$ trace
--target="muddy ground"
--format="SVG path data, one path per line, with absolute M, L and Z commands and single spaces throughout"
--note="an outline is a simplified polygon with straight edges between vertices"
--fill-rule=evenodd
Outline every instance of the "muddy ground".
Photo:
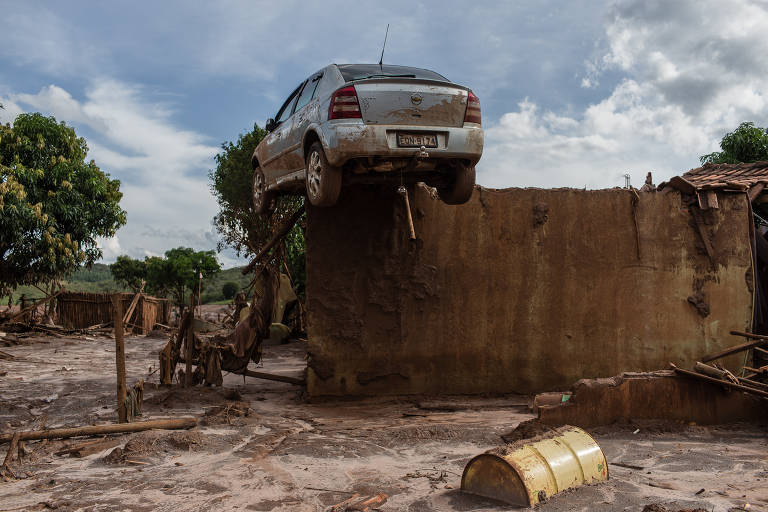
M 196 415 L 200 426 L 190 431 L 158 431 L 112 436 L 114 446 L 81 458 L 55 454 L 84 440 L 28 442 L 22 463 L 13 467 L 26 479 L 0 482 L 0 510 L 167 511 L 250 510 L 321 511 L 354 493 L 370 494 L 384 492 L 390 496 L 382 511 L 498 511 L 510 508 L 460 492 L 461 470 L 472 456 L 503 443 L 500 436 L 530 417 L 526 396 L 413 398 L 355 401 L 309 402 L 294 385 L 226 375 L 223 388 L 155 388 L 157 353 L 167 339 L 134 337 L 127 339 L 128 384 L 147 376 L 143 420 Z M 715 511 L 740 510 L 749 502 L 748 510 L 768 510 L 768 450 L 765 426 L 747 425 L 717 427 L 641 425 L 629 424 L 592 430 L 609 461 L 638 466 L 641 470 L 611 465 L 608 483 L 584 487 L 554 497 L 537 509 L 541 511 L 641 510 L 646 504 L 661 503 L 673 510 L 698 507 Z M 108 338 L 29 338 L 25 344 L 0 348 L 17 359 L 0 361 L 0 433 L 39 427 L 74 426 L 115 420 L 114 341 Z M 299 342 L 265 347 L 262 371 L 300 376 L 305 364 L 305 345 Z

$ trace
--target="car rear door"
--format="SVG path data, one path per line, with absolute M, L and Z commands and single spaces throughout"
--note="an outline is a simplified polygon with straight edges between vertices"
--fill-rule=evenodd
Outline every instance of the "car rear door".
M 297 98 L 304 83 L 295 89 L 284 103 L 275 118 L 276 127 L 265 137 L 264 142 L 265 146 L 264 150 L 264 154 L 261 158 L 260 163 L 262 169 L 268 181 L 272 181 L 290 172 L 286 167 L 284 161 L 284 156 L 286 145 L 286 141 L 291 128 L 291 116 L 293 113 Z
M 303 146 L 303 139 L 307 128 L 314 118 L 317 110 L 316 94 L 316 90 L 319 82 L 323 75 L 321 71 L 310 77 L 306 82 L 298 98 L 292 120 L 292 126 L 290 131 L 287 136 L 284 160 L 285 160 L 285 165 L 293 171 L 304 169 L 305 165 Z

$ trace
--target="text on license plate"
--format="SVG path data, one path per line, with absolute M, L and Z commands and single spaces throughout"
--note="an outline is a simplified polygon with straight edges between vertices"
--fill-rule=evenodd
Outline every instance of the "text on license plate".
M 397 133 L 397 142 L 399 147 L 419 147 L 423 146 L 429 148 L 437 148 L 437 138 L 435 134 L 400 133 Z

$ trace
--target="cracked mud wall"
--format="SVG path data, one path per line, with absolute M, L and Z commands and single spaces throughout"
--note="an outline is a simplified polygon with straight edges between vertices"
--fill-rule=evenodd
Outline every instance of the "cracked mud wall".
M 460 207 L 444 205 L 421 186 L 412 191 L 411 202 L 418 241 L 409 241 L 402 204 L 392 190 L 361 187 L 345 189 L 337 207 L 308 209 L 307 258 L 307 289 L 309 317 L 308 389 L 312 396 L 429 393 L 485 393 L 528 392 L 567 388 L 580 378 L 608 377 L 626 371 L 643 371 L 665 368 L 671 360 L 687 368 L 703 355 L 740 342 L 727 332 L 750 329 L 752 312 L 751 261 L 748 233 L 748 212 L 745 194 L 720 194 L 720 209 L 702 212 L 702 230 L 714 251 L 712 264 L 699 231 L 678 192 L 638 194 L 622 189 L 588 191 L 569 189 L 477 189 L 469 203 Z M 724 361 L 738 365 L 738 355 Z

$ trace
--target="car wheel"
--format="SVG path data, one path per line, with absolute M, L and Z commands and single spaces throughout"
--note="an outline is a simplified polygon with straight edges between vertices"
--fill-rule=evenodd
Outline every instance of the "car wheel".
M 452 184 L 446 186 L 438 187 L 438 194 L 440 198 L 444 203 L 454 205 L 464 204 L 471 198 L 475 184 L 475 167 L 460 164 L 456 166 L 455 178 Z
M 254 211 L 259 215 L 267 213 L 270 209 L 274 198 L 273 192 L 267 190 L 267 184 L 263 173 L 260 167 L 256 167 L 253 172 L 252 194 Z
M 307 195 L 312 205 L 317 206 L 333 206 L 337 201 L 341 190 L 342 178 L 342 173 L 340 168 L 330 165 L 327 160 L 320 142 L 314 142 L 310 147 L 309 151 L 306 158 L 306 187 Z

